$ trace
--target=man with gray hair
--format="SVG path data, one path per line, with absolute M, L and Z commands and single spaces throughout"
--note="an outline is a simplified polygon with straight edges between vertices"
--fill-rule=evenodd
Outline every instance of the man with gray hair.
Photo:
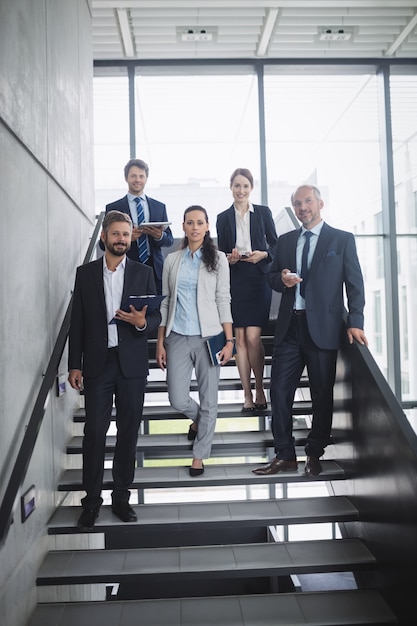
M 319 189 L 312 185 L 304 184 L 297 188 L 291 198 L 295 214 L 302 225 L 300 229 L 284 234 L 279 238 L 268 279 L 271 287 L 282 295 L 276 326 L 271 375 L 271 392 L 272 426 L 276 456 L 268 465 L 252 470 L 256 475 L 269 475 L 284 471 L 297 471 L 298 467 L 292 432 L 292 408 L 295 392 L 305 365 L 308 372 L 313 411 L 312 426 L 305 447 L 306 458 L 305 473 L 309 477 L 319 475 L 322 471 L 320 460 L 330 439 L 333 411 L 333 390 L 335 379 L 337 354 L 340 342 L 344 313 L 344 289 L 346 290 L 348 314 L 347 323 L 347 335 L 350 343 L 357 342 L 364 345 L 368 343 L 363 330 L 364 286 L 353 234 L 331 227 L 322 220 L 321 211 L 324 205 Z

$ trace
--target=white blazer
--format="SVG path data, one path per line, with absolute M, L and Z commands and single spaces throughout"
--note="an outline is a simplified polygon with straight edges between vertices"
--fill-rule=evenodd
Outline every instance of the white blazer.
M 217 270 L 209 272 L 203 261 L 200 266 L 197 287 L 197 306 L 202 338 L 219 334 L 223 329 L 222 324 L 228 322 L 232 323 L 230 287 L 230 276 L 228 260 L 223 252 L 217 250 L 218 262 Z M 160 325 L 166 327 L 166 337 L 171 332 L 174 320 L 177 299 L 178 274 L 181 260 L 187 249 L 181 250 L 168 254 L 164 262 L 162 280 L 162 294 L 167 297 L 162 301 L 160 309 L 162 318 Z

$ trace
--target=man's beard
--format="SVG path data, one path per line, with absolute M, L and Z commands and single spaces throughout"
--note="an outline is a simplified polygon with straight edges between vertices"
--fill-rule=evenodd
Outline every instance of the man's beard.
M 107 241 L 104 242 L 105 247 L 109 252 L 115 256 L 122 256 L 126 254 L 130 249 L 130 244 L 125 245 L 123 244 L 110 244 L 109 245 Z M 122 248 L 117 248 L 114 246 L 122 246 Z

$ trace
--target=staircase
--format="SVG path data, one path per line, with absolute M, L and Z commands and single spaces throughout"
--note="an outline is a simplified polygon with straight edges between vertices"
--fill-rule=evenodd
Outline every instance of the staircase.
M 357 538 L 342 538 L 338 524 L 360 521 L 360 514 L 350 499 L 342 495 L 330 495 L 326 487 L 349 478 L 332 456 L 332 444 L 327 448 L 320 477 L 304 478 L 303 446 L 309 424 L 311 409 L 307 379 L 302 379 L 294 406 L 294 423 L 299 465 L 298 472 L 256 477 L 250 470 L 274 456 L 268 410 L 255 417 L 240 414 L 242 393 L 234 363 L 222 369 L 218 420 L 212 454 L 202 477 L 190 478 L 191 443 L 186 438 L 189 422 L 168 405 L 164 376 L 154 368 L 147 388 L 142 434 L 138 437 L 137 456 L 138 460 L 131 500 L 139 518 L 136 524 L 123 524 L 112 514 L 107 497 L 93 532 L 84 534 L 77 531 L 81 482 L 82 407 L 74 415 L 74 435 L 67 445 L 68 467 L 58 484 L 58 490 L 67 494 L 64 501 L 51 518 L 48 530 L 52 548 L 40 567 L 37 580 L 39 604 L 28 626 L 163 626 L 238 626 L 395 624 L 399 622 L 377 589 L 358 588 L 362 572 L 373 572 L 379 564 L 367 545 Z M 112 490 L 111 469 L 105 469 L 103 490 Z M 272 336 L 264 336 L 269 371 Z M 111 460 L 115 437 L 108 434 L 107 451 Z M 344 432 L 333 432 L 333 436 L 343 440 Z

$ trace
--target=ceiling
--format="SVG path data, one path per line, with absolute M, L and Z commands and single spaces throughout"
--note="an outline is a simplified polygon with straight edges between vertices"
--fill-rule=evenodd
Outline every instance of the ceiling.
M 95 60 L 245 59 L 263 59 L 316 58 L 320 59 L 379 58 L 417 58 L 417 0 L 121 0 L 92 0 L 93 55 Z

